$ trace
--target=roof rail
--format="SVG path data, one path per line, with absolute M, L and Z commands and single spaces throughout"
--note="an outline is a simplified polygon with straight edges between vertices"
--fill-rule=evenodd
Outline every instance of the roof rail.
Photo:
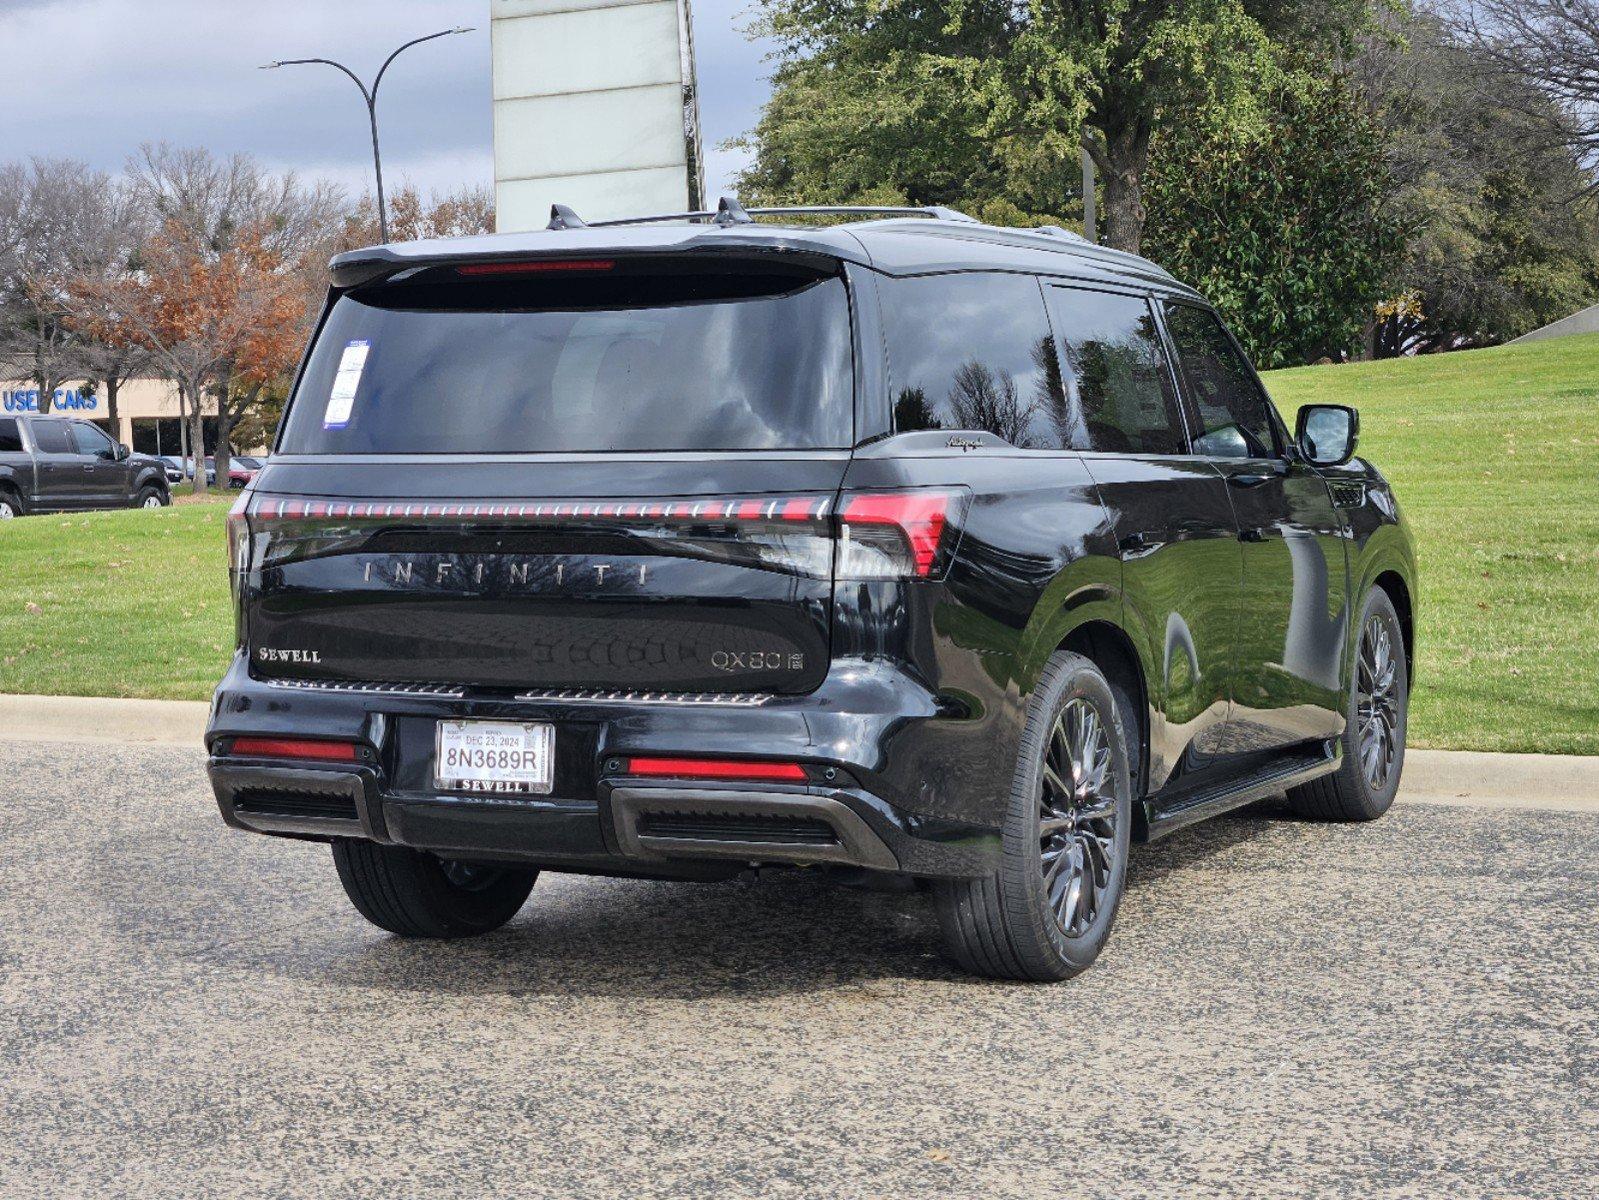
M 750 223 L 758 216 L 795 215 L 887 215 L 912 216 L 973 224 L 979 224 L 975 218 L 953 209 L 941 206 L 833 205 L 799 205 L 744 208 L 735 197 L 725 196 L 720 199 L 717 209 L 668 213 L 586 222 L 567 205 L 552 204 L 550 223 L 545 228 L 553 230 L 612 227 L 674 221 L 709 221 L 724 227 Z

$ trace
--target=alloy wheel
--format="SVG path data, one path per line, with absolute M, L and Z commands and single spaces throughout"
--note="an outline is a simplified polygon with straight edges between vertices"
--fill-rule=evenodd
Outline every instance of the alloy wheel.
M 1101 718 L 1093 703 L 1080 696 L 1071 698 L 1055 719 L 1046 751 L 1039 792 L 1039 834 L 1045 894 L 1054 919 L 1064 934 L 1075 938 L 1088 930 L 1103 909 L 1113 876 L 1117 805 L 1109 741 Z
M 1381 792 L 1388 782 L 1398 750 L 1399 701 L 1397 668 L 1392 640 L 1387 624 L 1375 614 L 1367 620 L 1362 633 L 1356 684 L 1356 715 L 1361 768 L 1368 784 L 1374 791 Z
M 17 515 L 14 507 L 8 500 L 0 500 L 0 520 L 12 519 Z
M 156 495 L 152 495 L 145 498 L 143 502 L 142 507 L 146 509 L 153 509 L 161 507 L 160 497 Z

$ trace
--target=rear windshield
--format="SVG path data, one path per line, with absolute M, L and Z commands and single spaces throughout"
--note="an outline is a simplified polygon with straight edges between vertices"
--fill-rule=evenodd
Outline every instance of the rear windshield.
M 542 452 L 800 449 L 849 447 L 853 440 L 853 382 L 848 300 L 840 277 L 724 270 L 649 272 L 617 262 L 519 277 L 464 277 L 454 268 L 430 268 L 413 280 L 354 290 L 337 299 L 316 342 L 287 418 L 279 450 L 287 454 L 528 453 Z

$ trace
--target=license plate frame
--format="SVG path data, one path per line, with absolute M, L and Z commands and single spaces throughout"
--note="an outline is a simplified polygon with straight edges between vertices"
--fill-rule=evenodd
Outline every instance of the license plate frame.
M 437 721 L 432 775 L 436 790 L 490 798 L 551 794 L 554 781 L 555 725 L 547 722 L 466 719 Z M 522 762 L 522 755 L 532 755 L 532 764 Z M 450 750 L 465 753 L 450 756 Z

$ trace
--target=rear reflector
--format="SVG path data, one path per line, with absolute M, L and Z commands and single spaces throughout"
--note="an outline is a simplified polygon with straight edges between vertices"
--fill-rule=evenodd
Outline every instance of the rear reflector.
M 240 737 L 232 742 L 230 753 L 239 756 L 353 762 L 358 757 L 355 743 L 323 740 Z
M 627 773 L 636 776 L 699 779 L 738 779 L 804 782 L 807 777 L 803 767 L 796 763 L 763 761 L 740 761 L 682 758 L 636 757 L 627 761 Z
M 616 264 L 610 260 L 530 260 L 517 262 L 491 262 L 467 264 L 456 267 L 457 274 L 467 276 L 501 276 L 564 271 L 610 271 Z

